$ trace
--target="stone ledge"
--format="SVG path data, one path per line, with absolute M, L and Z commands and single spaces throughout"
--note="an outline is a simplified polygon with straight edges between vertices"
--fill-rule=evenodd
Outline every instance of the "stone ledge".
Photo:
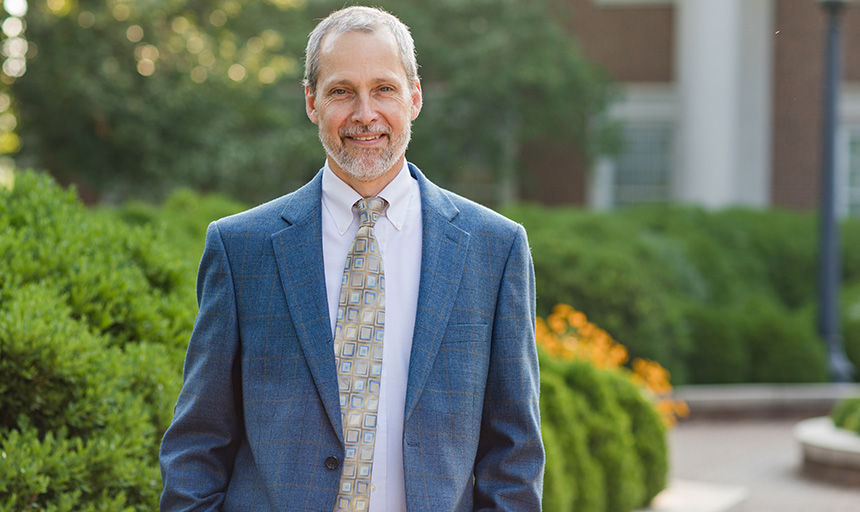
M 747 488 L 737 486 L 722 485 L 684 480 L 673 480 L 667 488 L 655 497 L 650 508 L 642 509 L 636 512 L 740 512 L 748 494 Z
M 805 469 L 814 473 L 820 473 L 826 471 L 840 470 L 850 477 L 845 480 L 860 486 L 860 436 L 853 432 L 835 427 L 830 417 L 817 417 L 801 421 L 794 427 L 794 437 L 800 444 L 802 448 Z
M 744 384 L 679 386 L 675 390 L 671 398 L 685 401 L 689 407 L 691 419 L 702 418 L 800 417 L 818 416 L 828 414 L 837 401 L 850 397 L 860 396 L 860 384 L 852 383 L 817 383 L 815 384 Z

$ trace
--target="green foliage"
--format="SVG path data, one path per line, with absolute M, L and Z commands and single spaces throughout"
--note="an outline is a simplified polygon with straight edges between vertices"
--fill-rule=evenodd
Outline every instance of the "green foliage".
M 860 358 L 860 279 L 859 279 L 848 284 L 843 290 L 841 304 L 841 321 L 844 347 L 847 357 L 852 363 L 855 369 L 855 377 L 860 378 Z
M 856 432 L 860 435 L 860 397 L 843 400 L 836 405 L 830 415 L 835 425 L 840 428 Z
M 639 505 L 647 506 L 655 496 L 667 486 L 667 477 L 669 469 L 667 434 L 665 424 L 651 401 L 644 398 L 641 389 L 631 385 L 629 379 L 617 372 L 607 372 L 606 376 L 612 389 L 616 395 L 621 410 L 630 417 L 630 425 L 635 451 L 642 469 L 642 475 L 644 486 L 644 497 L 640 500 Z
M 313 20 L 290 6 L 298 3 L 269 1 L 240 3 L 224 0 L 203 3 L 182 1 L 117 3 L 98 0 L 60 3 L 32 2 L 26 16 L 26 37 L 37 50 L 28 61 L 27 73 L 12 83 L 10 90 L 19 119 L 18 130 L 22 143 L 19 164 L 47 169 L 62 182 L 71 182 L 115 196 L 159 197 L 175 185 L 186 184 L 207 189 L 228 190 L 239 197 L 271 197 L 272 191 L 283 190 L 284 179 L 303 181 L 321 166 L 321 154 L 314 127 L 304 116 L 300 56 Z
M 193 269 L 166 247 L 154 229 L 135 228 L 101 213 L 88 211 L 75 199 L 74 191 L 63 191 L 45 176 L 30 172 L 17 175 L 13 190 L 0 189 L 0 302 L 0 477 L 0 510 L 41 510 L 146 511 L 156 509 L 160 486 L 157 461 L 158 444 L 172 417 L 172 407 L 181 385 L 181 363 L 194 315 Z
M 588 512 L 625 512 L 645 506 L 665 487 L 668 470 L 666 430 L 652 403 L 645 398 L 642 391 L 627 378 L 615 371 L 598 369 L 589 363 L 580 361 L 565 363 L 554 361 L 541 354 L 541 413 L 547 454 L 547 476 L 544 483 L 544 508 L 548 510 Z M 551 473 L 563 470 L 562 475 Z
M 588 411 L 584 398 L 569 387 L 560 373 L 547 367 L 547 357 L 542 359 L 541 386 L 541 415 L 543 439 L 546 453 L 546 474 L 544 482 L 543 508 L 547 510 L 568 511 L 601 511 L 605 509 L 606 494 L 602 469 L 590 451 L 587 425 L 585 421 Z
M 526 225 L 536 268 L 539 312 L 544 315 L 555 303 L 567 303 L 582 311 L 631 350 L 631 356 L 656 360 L 672 373 L 674 383 L 785 382 L 814 382 L 828 379 L 823 344 L 815 333 L 814 314 L 816 295 L 816 243 L 814 215 L 791 212 L 732 209 L 713 211 L 678 205 L 652 205 L 604 213 L 521 205 L 504 213 Z M 845 343 L 854 362 L 860 362 L 860 293 L 848 281 L 843 312 Z M 843 228 L 846 278 L 860 278 L 860 245 L 860 225 L 848 221 Z
M 17 131 L 22 143 L 19 164 L 47 169 L 64 183 L 76 182 L 110 200 L 127 197 L 161 198 L 176 185 L 219 191 L 252 203 L 285 193 L 320 169 L 323 158 L 315 127 L 306 117 L 301 79 L 303 53 L 307 37 L 317 20 L 345 4 L 330 0 L 237 2 L 230 0 L 115 3 L 101 0 L 81 0 L 62 4 L 32 0 L 26 19 L 26 36 L 33 48 L 25 75 L 14 81 L 9 89 L 19 119 Z M 589 122 L 604 109 L 610 91 L 606 77 L 584 59 L 575 41 L 563 26 L 566 6 L 554 1 L 465 0 L 433 2 L 390 0 L 379 3 L 412 27 L 424 79 L 424 109 L 416 123 L 410 157 L 444 184 L 475 170 L 513 176 L 519 166 L 519 149 L 524 141 L 539 139 L 562 145 L 576 140 L 589 154 L 598 151 L 602 135 L 586 129 Z
M 551 210 L 534 206 L 521 206 L 504 212 L 510 217 L 524 224 L 528 231 L 535 266 L 539 314 L 545 316 L 554 305 L 560 303 L 570 304 L 587 314 L 592 321 L 605 329 L 629 349 L 631 356 L 657 360 L 672 373 L 676 382 L 684 382 L 685 366 L 684 361 L 690 350 L 690 339 L 683 312 L 683 303 L 704 296 L 703 278 L 684 258 L 679 246 L 674 241 L 641 235 L 633 224 L 621 217 L 569 209 Z
M 138 201 L 129 201 L 118 207 L 111 207 L 104 210 L 132 225 L 150 227 L 163 234 L 164 240 L 168 242 L 171 248 L 189 262 L 196 265 L 199 261 L 202 254 L 206 231 L 208 224 L 217 219 L 240 212 L 249 207 L 219 194 L 202 195 L 186 188 L 181 188 L 172 192 L 165 202 L 159 205 Z
M 747 301 L 742 307 L 743 316 L 738 315 L 737 321 L 740 329 L 743 344 L 748 348 L 750 356 L 751 375 L 743 381 L 748 382 L 776 383 L 819 382 L 826 381 L 828 376 L 824 343 L 817 336 L 814 329 L 814 318 L 801 310 L 791 311 L 779 303 L 757 296 Z
M 703 305 L 689 308 L 687 317 L 691 327 L 691 335 L 695 343 L 688 361 L 688 372 L 691 383 L 735 383 L 748 381 L 751 371 L 749 350 L 740 334 L 740 328 L 736 319 L 741 312 L 736 309 L 717 309 Z

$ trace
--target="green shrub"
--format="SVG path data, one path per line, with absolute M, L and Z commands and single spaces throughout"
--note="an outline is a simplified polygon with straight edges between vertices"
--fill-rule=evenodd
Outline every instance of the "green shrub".
M 688 370 L 691 383 L 730 383 L 745 382 L 751 377 L 749 349 L 737 323 L 737 312 L 733 309 L 710 307 L 702 305 L 690 309 L 688 313 L 692 336 L 695 341 L 693 349 L 688 361 Z
M 17 175 L 13 189 L 0 189 L 0 330 L 0 482 L 0 510 L 147 511 L 156 509 L 161 487 L 157 461 L 158 443 L 172 416 L 172 407 L 179 390 L 183 355 L 195 313 L 193 268 L 164 244 L 160 234 L 152 228 L 134 228 L 103 213 L 89 211 L 77 200 L 73 191 L 63 191 L 46 176 L 29 172 Z
M 665 487 L 668 468 L 666 430 L 652 403 L 644 397 L 642 390 L 618 371 L 599 369 L 584 361 L 561 362 L 552 359 L 541 352 L 541 411 L 544 430 L 550 433 L 545 442 L 547 453 L 547 474 L 544 484 L 545 510 L 588 512 L 627 512 L 646 505 Z M 563 470 L 563 477 L 549 472 Z
M 588 408 L 582 397 L 569 388 L 560 374 L 547 367 L 546 358 L 542 361 L 541 386 L 541 412 L 542 428 L 547 459 L 543 506 L 544 510 L 591 512 L 600 512 L 606 509 L 606 494 L 602 469 L 590 451 L 587 424 L 584 420 L 588 413 Z
M 669 467 L 668 450 L 666 426 L 652 403 L 643 397 L 642 390 L 630 384 L 629 379 L 616 372 L 606 372 L 606 376 L 616 395 L 621 409 L 630 417 L 630 426 L 636 453 L 643 471 L 644 495 L 638 505 L 645 508 L 659 492 L 666 488 Z
M 120 206 L 106 210 L 132 225 L 153 227 L 164 234 L 164 239 L 175 252 L 196 265 L 199 261 L 202 254 L 207 226 L 212 221 L 247 209 L 246 205 L 217 194 L 202 195 L 188 188 L 181 188 L 173 192 L 162 205 L 155 205 L 139 201 L 130 201 Z
M 828 380 L 828 373 L 825 348 L 823 343 L 814 331 L 814 320 L 808 312 L 798 311 L 789 311 L 779 304 L 758 295 L 739 305 L 736 321 L 744 344 L 749 349 L 751 374 L 745 382 L 782 383 L 820 382 Z
M 546 315 L 556 303 L 570 304 L 623 342 L 633 356 L 657 360 L 671 372 L 676 382 L 684 382 L 686 370 L 684 362 L 691 343 L 685 317 L 686 303 L 692 298 L 704 298 L 703 278 L 685 260 L 678 244 L 639 232 L 623 218 L 568 209 L 549 210 L 534 206 L 522 206 L 505 213 L 523 224 L 528 231 L 535 266 L 539 314 Z
M 775 295 L 783 305 L 790 309 L 800 308 L 815 296 L 816 287 L 817 237 L 815 218 L 812 214 L 776 210 L 762 211 L 739 209 L 730 209 L 715 214 L 716 219 L 726 228 L 730 228 L 737 232 L 736 236 L 745 238 L 745 249 L 764 269 L 762 287 Z M 728 256 L 738 259 L 738 248 L 729 246 Z M 748 278 L 754 276 L 742 276 Z
M 860 397 L 846 399 L 839 402 L 834 408 L 830 415 L 833 422 L 837 427 L 856 432 L 860 435 Z
M 827 379 L 821 341 L 815 333 L 815 321 L 817 240 L 814 214 L 770 210 L 766 211 L 735 208 L 715 211 L 681 205 L 651 205 L 606 212 L 590 212 L 569 208 L 515 207 L 504 212 L 527 227 L 535 263 L 539 313 L 544 314 L 556 303 L 569 303 L 589 316 L 630 349 L 631 356 L 656 360 L 670 371 L 674 383 L 785 382 L 807 382 Z M 843 224 L 846 289 L 860 277 L 860 221 L 849 220 Z M 860 311 L 860 292 L 855 293 L 843 311 L 846 348 L 855 364 L 860 363 Z
M 860 378 L 860 280 L 847 286 L 843 291 L 841 298 L 841 322 L 844 346 L 847 357 L 852 363 L 855 369 L 855 378 Z

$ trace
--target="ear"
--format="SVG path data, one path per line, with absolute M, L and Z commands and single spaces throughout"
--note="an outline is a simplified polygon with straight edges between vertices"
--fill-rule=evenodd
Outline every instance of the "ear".
M 315 96 L 313 92 L 309 86 L 305 86 L 306 113 L 308 117 L 314 124 L 318 124 L 319 120 L 317 112 L 315 106 Z
M 411 120 L 415 120 L 418 116 L 421 110 L 423 103 L 423 98 L 421 88 L 420 80 L 416 79 L 413 85 L 411 95 L 412 104 L 411 113 Z

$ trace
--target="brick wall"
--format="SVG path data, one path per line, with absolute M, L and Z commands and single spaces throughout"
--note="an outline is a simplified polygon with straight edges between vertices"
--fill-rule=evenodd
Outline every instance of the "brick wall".
M 673 68 L 674 13 L 672 6 L 654 7 L 598 7 L 590 0 L 570 0 L 572 12 L 570 27 L 584 54 L 608 72 L 613 79 L 622 82 L 668 82 L 672 80 Z M 581 204 L 585 202 L 587 164 L 577 148 L 551 148 L 536 143 L 524 149 L 525 174 L 521 190 L 521 198 L 548 204 Z
M 771 202 L 774 206 L 796 209 L 810 209 L 817 207 L 821 161 L 822 115 L 826 16 L 815 0 L 775 0 L 773 47 L 774 54 L 773 73 Z M 605 69 L 618 82 L 671 82 L 674 78 L 674 6 L 616 7 L 598 6 L 591 0 L 569 0 L 573 11 L 570 27 L 586 56 Z M 584 202 L 586 166 L 574 149 L 556 150 L 535 146 L 524 151 L 527 172 L 522 189 L 522 197 L 551 204 Z M 842 17 L 844 80 L 851 82 L 860 82 L 860 3 L 847 8 Z
M 819 185 L 822 156 L 823 105 L 826 16 L 822 8 L 813 1 L 778 0 L 776 6 L 774 58 L 774 89 L 772 165 L 772 205 L 796 209 L 816 208 L 819 201 Z M 845 10 L 842 18 L 844 77 L 846 81 L 860 80 L 860 6 L 853 6 Z

